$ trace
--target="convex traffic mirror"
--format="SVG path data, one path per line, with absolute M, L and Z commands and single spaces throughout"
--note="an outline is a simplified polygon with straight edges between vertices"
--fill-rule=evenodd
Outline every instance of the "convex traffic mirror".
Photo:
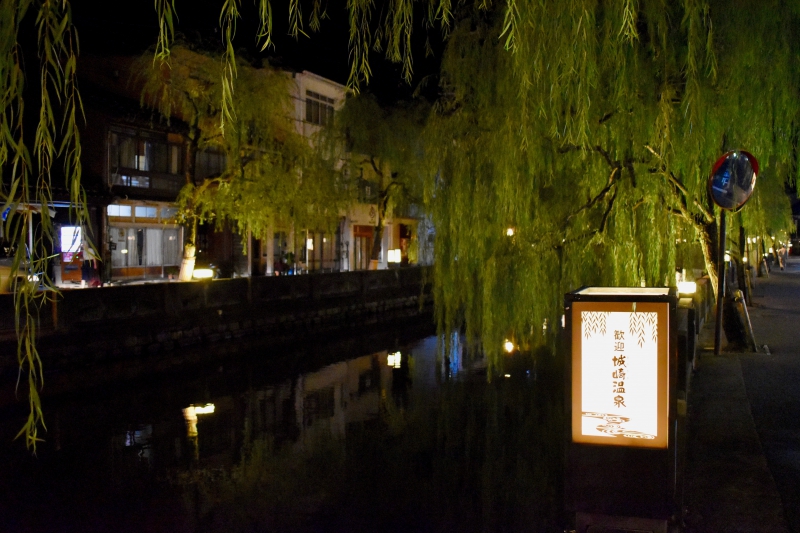
M 742 207 L 749 199 L 754 189 L 759 168 L 758 163 L 753 155 L 745 151 L 731 151 L 722 156 L 715 164 L 708 182 L 708 189 L 713 201 L 724 210 L 736 210 Z

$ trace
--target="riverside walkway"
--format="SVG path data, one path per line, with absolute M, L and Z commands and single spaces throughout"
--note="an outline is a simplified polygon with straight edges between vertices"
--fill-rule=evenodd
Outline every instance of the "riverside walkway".
M 692 380 L 688 414 L 689 434 L 684 504 L 686 509 L 685 531 L 692 533 L 705 532 L 800 532 L 800 258 L 791 257 L 784 272 L 775 267 L 768 278 L 758 278 L 753 293 L 753 302 L 749 310 L 757 344 L 768 346 L 768 352 L 761 347 L 759 353 L 723 352 L 718 358 L 713 355 L 713 319 L 709 322 L 701 333 L 698 349 L 699 367 Z

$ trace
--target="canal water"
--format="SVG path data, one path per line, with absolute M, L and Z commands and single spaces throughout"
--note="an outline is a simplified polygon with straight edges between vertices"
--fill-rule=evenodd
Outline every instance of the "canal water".
M 44 410 L 47 429 L 34 457 L 15 436 L 27 413 L 17 404 L 0 409 L 0 532 L 173 532 L 338 531 L 558 531 L 561 520 L 561 475 L 563 435 L 559 365 L 548 350 L 510 356 L 489 374 L 485 359 L 471 355 L 456 338 L 446 354 L 434 336 L 425 338 L 338 342 L 337 347 L 310 343 L 301 356 L 255 353 L 200 368 L 127 381 L 45 397 Z

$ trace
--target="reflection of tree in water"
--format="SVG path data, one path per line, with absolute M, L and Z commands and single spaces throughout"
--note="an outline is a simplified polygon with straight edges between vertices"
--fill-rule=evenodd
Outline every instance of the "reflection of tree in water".
M 290 446 L 276 446 L 268 439 L 257 439 L 244 448 L 242 460 L 230 470 L 209 474 L 205 469 L 182 475 L 180 485 L 200 496 L 189 498 L 191 515 L 197 517 L 196 529 L 206 531 L 326 530 L 335 531 L 486 531 L 551 530 L 557 525 L 561 498 L 562 430 L 562 376 L 554 356 L 544 349 L 535 356 L 540 380 L 525 377 L 495 380 L 491 385 L 481 381 L 452 381 L 426 397 L 415 395 L 413 403 L 407 403 L 410 377 L 402 364 L 393 377 L 392 394 L 384 396 L 385 408 L 378 423 L 350 424 L 344 440 L 321 435 L 298 451 Z

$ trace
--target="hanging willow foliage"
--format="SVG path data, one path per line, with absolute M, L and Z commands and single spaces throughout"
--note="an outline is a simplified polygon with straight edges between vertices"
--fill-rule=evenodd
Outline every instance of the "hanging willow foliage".
M 576 0 L 566 3 L 516 1 L 488 10 L 472 9 L 454 25 L 441 68 L 443 96 L 428 123 L 429 166 L 427 196 L 437 233 L 435 266 L 437 321 L 442 332 L 464 325 L 470 338 L 496 357 L 506 337 L 524 346 L 542 342 L 543 326 L 560 322 L 563 294 L 584 285 L 664 286 L 674 284 L 676 230 L 689 227 L 706 254 L 706 269 L 715 281 L 716 215 L 707 197 L 706 182 L 711 165 L 726 150 L 744 147 L 756 154 L 764 168 L 753 198 L 740 216 L 749 234 L 788 228 L 790 210 L 783 184 L 795 173 L 795 122 L 798 116 L 798 66 L 791 28 L 799 15 L 788 2 L 757 3 L 748 10 L 743 2 L 604 2 Z M 763 69 L 759 59 L 767 49 L 776 60 L 775 68 Z
M 410 81 L 413 72 L 412 33 L 415 24 L 440 29 L 448 41 L 442 68 L 442 96 L 429 119 L 425 137 L 426 199 L 436 225 L 436 301 L 440 331 L 465 324 L 472 340 L 480 339 L 487 354 L 498 354 L 501 339 L 510 337 L 522 344 L 539 342 L 544 318 L 556 323 L 563 293 L 585 283 L 664 285 L 672 280 L 675 232 L 684 226 L 694 231 L 713 280 L 716 275 L 711 257 L 716 233 L 716 216 L 704 190 L 708 168 L 724 150 L 742 147 L 757 155 L 764 169 L 754 196 L 739 218 L 749 232 L 767 235 L 787 228 L 787 201 L 780 195 L 784 182 L 795 178 L 798 104 L 798 4 L 788 0 L 570 0 L 566 2 L 467 0 L 394 0 L 386 5 L 370 0 L 347 0 L 339 5 L 349 13 L 351 88 L 371 79 L 370 54 L 380 52 L 403 65 L 403 76 Z M 4 227 L 17 243 L 18 263 L 24 262 L 24 223 L 15 209 L 18 204 L 50 204 L 52 164 L 63 158 L 68 190 L 79 217 L 84 217 L 80 179 L 80 147 L 77 124 L 81 104 L 74 84 L 76 43 L 67 0 L 3 0 L 0 12 L 2 127 L 0 158 L 4 171 L 3 205 L 14 208 Z M 41 413 L 36 390 L 42 371 L 34 343 L 36 304 L 48 295 L 26 285 L 16 298 L 21 369 L 29 381 L 32 414 L 23 432 L 33 446 Z M 26 16 L 35 18 L 38 37 L 39 123 L 32 138 L 25 135 L 23 93 L 26 84 L 18 37 Z M 237 64 L 232 43 L 239 14 L 239 0 L 223 0 L 220 12 L 225 67 L 220 77 L 219 124 L 236 122 L 235 85 Z M 328 5 L 319 0 L 289 0 L 291 32 L 297 35 L 318 27 Z M 169 62 L 177 13 L 171 0 L 155 1 L 160 30 L 155 59 Z M 264 48 L 272 43 L 273 20 L 270 0 L 258 0 L 258 38 Z M 31 250 L 33 269 L 44 271 L 46 243 L 52 239 L 52 224 L 43 216 L 43 230 Z
M 0 190 L 4 211 L 3 234 L 15 250 L 12 272 L 22 271 L 26 273 L 14 287 L 14 298 L 20 372 L 18 381 L 26 381 L 30 410 L 28 418 L 18 436 L 24 435 L 28 447 L 34 450 L 40 438 L 38 431 L 43 422 L 39 389 L 42 383 L 42 362 L 36 347 L 38 313 L 43 303 L 54 296 L 55 288 L 47 273 L 48 254 L 52 247 L 54 229 L 49 215 L 53 201 L 53 186 L 68 190 L 72 209 L 71 214 L 79 225 L 86 222 L 85 195 L 80 185 L 81 159 L 79 120 L 82 116 L 82 106 L 76 83 L 77 34 L 72 24 L 70 5 L 66 0 L 43 1 L 21 0 L 4 0 L 0 6 L 0 138 L 0 166 L 4 170 Z M 31 61 L 19 38 L 25 36 L 27 45 L 35 28 L 37 61 Z M 39 231 L 31 232 L 34 212 L 40 214 Z M 26 111 L 26 101 L 35 110 L 35 122 Z M 64 177 L 63 185 L 51 181 L 54 174 Z M 63 175 L 57 166 L 58 160 L 63 164 Z M 34 132 L 26 131 L 26 126 L 34 125 Z

